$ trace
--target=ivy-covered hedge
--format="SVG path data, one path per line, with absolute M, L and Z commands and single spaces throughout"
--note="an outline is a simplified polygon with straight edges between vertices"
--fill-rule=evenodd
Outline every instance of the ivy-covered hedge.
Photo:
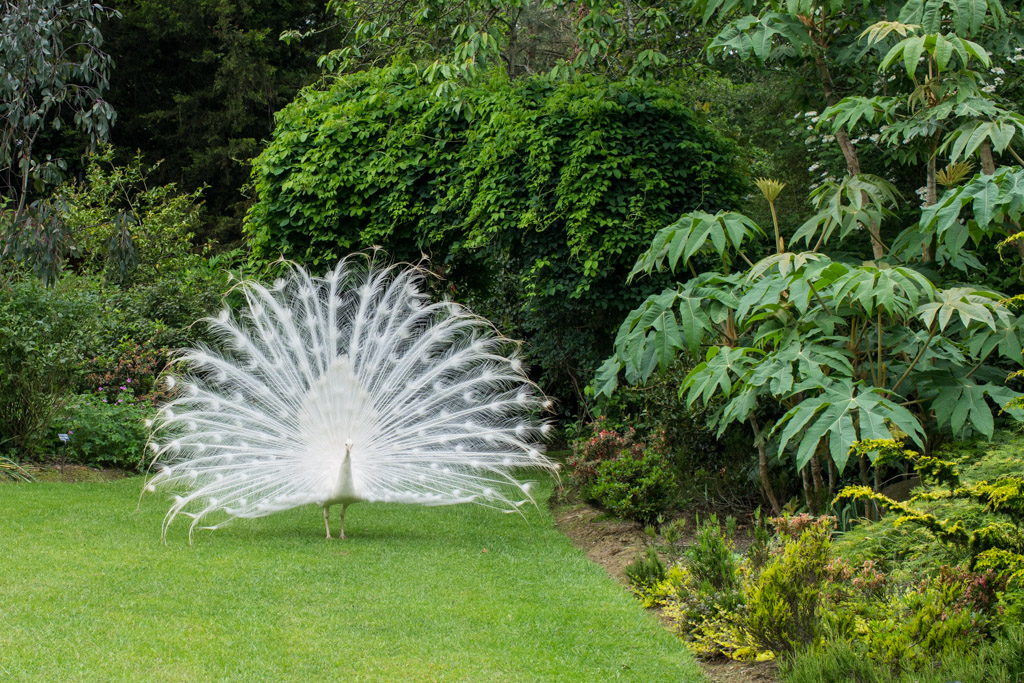
M 684 94 L 666 87 L 589 78 L 561 84 L 540 76 L 512 82 L 502 78 L 459 89 L 452 98 L 437 98 L 412 66 L 401 65 L 344 76 L 327 89 L 305 89 L 280 113 L 272 142 L 254 162 L 253 179 L 258 201 L 247 216 L 246 231 L 256 259 L 284 257 L 324 268 L 351 251 L 380 244 L 395 258 L 417 260 L 422 252 L 431 256 L 434 269 L 443 270 L 456 296 L 474 298 L 478 310 L 503 321 L 506 331 L 529 339 L 531 359 L 543 369 L 547 389 L 566 396 L 573 381 L 583 387 L 610 342 L 617 321 L 649 291 L 622 292 L 624 276 L 657 229 L 695 207 L 713 211 L 734 203 L 744 188 L 732 145 L 701 121 Z M 510 307 L 499 292 L 513 293 L 517 300 Z

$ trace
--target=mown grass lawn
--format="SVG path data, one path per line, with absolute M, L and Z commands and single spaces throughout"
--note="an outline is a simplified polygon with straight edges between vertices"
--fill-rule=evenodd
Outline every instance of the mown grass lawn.
M 554 527 L 544 504 L 550 485 L 538 497 L 541 508 L 525 510 L 525 518 L 469 505 L 444 508 L 359 504 L 348 510 L 345 541 L 325 541 L 320 509 L 309 507 L 257 520 L 243 520 L 213 532 L 199 532 L 190 547 L 182 519 L 171 528 L 165 545 L 160 539 L 160 525 L 166 506 L 161 498 L 147 497 L 136 513 L 140 478 L 108 483 L 80 484 L 0 484 L 0 681 L 421 681 L 444 680 L 497 681 L 687 681 L 703 679 L 689 652 L 599 568 L 587 561 Z

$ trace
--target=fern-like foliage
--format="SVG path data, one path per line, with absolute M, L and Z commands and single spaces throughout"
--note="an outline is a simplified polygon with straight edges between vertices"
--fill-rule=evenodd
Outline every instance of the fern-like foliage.
M 1024 477 L 1010 476 L 969 484 L 962 483 L 959 470 L 955 463 L 917 453 L 892 440 L 871 440 L 857 443 L 851 450 L 851 455 L 864 455 L 870 452 L 880 453 L 876 462 L 907 460 L 912 463 L 925 484 L 946 486 L 947 490 L 918 493 L 907 503 L 893 500 L 864 486 L 849 486 L 840 491 L 832 505 L 838 505 L 849 500 L 872 501 L 899 514 L 894 525 L 915 524 L 925 528 L 941 541 L 968 551 L 971 570 L 997 569 L 1010 580 L 1024 584 L 1024 536 L 1020 531 L 1024 516 Z M 987 512 L 1005 516 L 1007 520 L 998 520 L 970 530 L 961 519 L 944 519 L 913 505 L 918 502 L 950 499 L 969 500 L 982 504 Z

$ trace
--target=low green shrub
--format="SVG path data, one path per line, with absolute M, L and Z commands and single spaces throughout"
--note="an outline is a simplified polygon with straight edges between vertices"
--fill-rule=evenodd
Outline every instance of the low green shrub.
M 702 584 L 707 584 L 707 590 L 718 592 L 734 592 L 740 590 L 739 559 L 735 553 L 733 540 L 722 532 L 716 515 L 712 514 L 698 529 L 694 544 L 687 550 L 688 568 L 695 579 Z
M 591 495 L 603 507 L 620 517 L 646 522 L 651 522 L 671 507 L 677 494 L 677 479 L 662 454 L 650 446 L 639 455 L 631 451 L 624 451 L 618 458 L 601 462 L 597 467 L 596 481 L 591 488 Z
M 75 462 L 88 466 L 115 467 L 134 470 L 140 468 L 145 460 L 145 449 L 148 433 L 145 422 L 152 412 L 146 404 L 136 400 L 131 389 L 118 389 L 119 396 L 115 399 L 109 399 L 102 393 L 77 395 L 69 402 L 67 415 L 63 424 L 54 425 L 70 434 L 69 457 Z
M 0 448 L 12 450 L 21 459 L 32 459 L 42 455 L 46 445 L 44 430 L 63 408 L 83 361 L 82 339 L 88 339 L 95 324 L 96 298 L 91 290 L 58 285 L 52 288 L 45 288 L 32 276 L 0 286 Z
M 644 555 L 638 552 L 634 560 L 624 568 L 624 574 L 635 588 L 641 590 L 648 590 L 666 579 L 666 568 L 653 547 L 648 546 Z
M 1024 679 L 1024 628 L 1017 625 L 1009 628 L 994 641 L 982 643 L 973 648 L 938 657 L 931 658 L 920 667 L 897 673 L 871 659 L 868 645 L 860 641 L 832 641 L 816 647 L 802 648 L 791 656 L 780 661 L 779 678 L 786 683 L 883 683 L 898 681 L 908 683 L 949 683 L 954 680 L 963 683 L 1018 683 Z
M 772 535 L 762 514 L 760 506 L 758 506 L 753 515 L 754 519 L 751 542 L 747 549 L 747 558 L 753 571 L 760 571 L 768 561 L 770 556 L 770 546 Z
M 807 526 L 796 540 L 787 537 L 781 554 L 770 560 L 758 577 L 747 586 L 743 624 L 752 641 L 761 648 L 779 654 L 790 652 L 800 647 L 818 642 L 821 632 L 818 614 L 822 585 L 829 559 L 831 518 L 823 517 L 817 523 Z

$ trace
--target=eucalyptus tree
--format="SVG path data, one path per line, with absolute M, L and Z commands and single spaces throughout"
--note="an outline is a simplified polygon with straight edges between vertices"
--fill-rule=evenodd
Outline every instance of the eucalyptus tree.
M 109 55 L 102 50 L 103 40 L 98 25 L 102 19 L 117 16 L 117 12 L 89 0 L 3 0 L 0 10 L 0 163 L 0 174 L 10 195 L 16 198 L 15 217 L 23 213 L 30 190 L 40 191 L 60 180 L 67 163 L 57 156 L 54 149 L 40 150 L 39 143 L 48 130 L 59 131 L 70 123 L 86 135 L 86 145 L 90 148 L 108 137 L 116 113 L 103 96 L 109 82 L 112 65 Z
M 103 19 L 118 16 L 116 11 L 87 0 L 3 0 L 0 10 L 0 183 L 5 188 L 0 200 L 0 257 L 30 262 L 35 272 L 45 280 L 53 280 L 71 246 L 58 209 L 41 200 L 29 203 L 31 194 L 39 195 L 62 179 L 67 163 L 47 136 L 58 136 L 66 127 L 74 127 L 84 138 L 78 150 L 94 149 L 97 143 L 107 139 L 117 114 L 103 96 L 109 82 L 112 60 L 102 49 L 103 39 L 97 24 Z

